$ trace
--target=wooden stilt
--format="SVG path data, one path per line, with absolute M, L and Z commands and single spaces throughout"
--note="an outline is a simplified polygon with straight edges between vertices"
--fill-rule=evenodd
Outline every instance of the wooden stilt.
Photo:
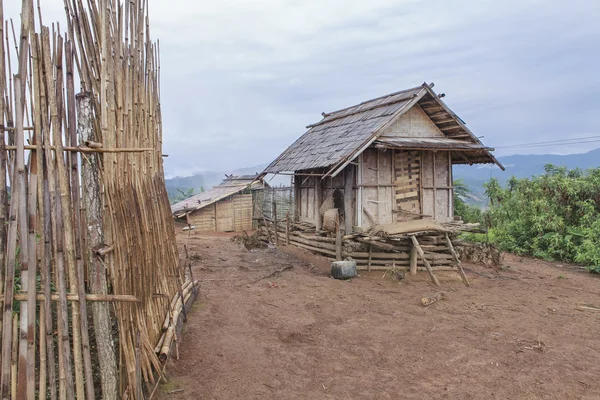
M 339 224 L 339 218 L 337 223 L 336 230 L 336 242 L 335 246 L 336 250 L 336 260 L 341 261 L 342 259 L 342 241 L 341 230 Z
M 422 260 L 432 280 L 436 286 L 441 286 L 437 278 L 434 274 L 432 268 L 430 264 L 425 257 L 425 255 L 418 241 L 414 235 L 411 235 L 410 237 L 415 248 Z
M 451 253 L 456 264 L 460 275 L 463 282 L 466 286 L 470 286 L 470 284 L 466 275 L 463 269 L 459 258 L 455 250 L 451 240 L 448 234 L 449 233 L 445 233 L 445 237 L 447 245 Z
M 411 247 L 410 254 L 410 274 L 412 275 L 416 275 L 417 271 L 417 258 L 418 254 L 415 246 L 414 245 Z

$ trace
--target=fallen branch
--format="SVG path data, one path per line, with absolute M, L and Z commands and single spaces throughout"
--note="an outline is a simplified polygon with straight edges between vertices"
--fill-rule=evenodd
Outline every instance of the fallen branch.
M 272 277 L 285 271 L 293 268 L 293 265 L 288 265 L 278 270 L 276 270 L 269 274 L 261 277 L 253 281 L 252 282 L 252 283 L 256 283 L 264 279 L 266 279 Z

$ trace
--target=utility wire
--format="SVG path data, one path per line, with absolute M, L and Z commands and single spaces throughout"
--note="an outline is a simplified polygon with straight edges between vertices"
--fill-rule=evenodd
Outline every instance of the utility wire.
M 600 142 L 600 135 L 591 136 L 578 138 L 566 139 L 559 140 L 538 142 L 518 144 L 513 145 L 499 146 L 495 146 L 496 149 L 501 148 L 526 147 L 537 147 L 563 145 L 577 144 L 586 143 Z

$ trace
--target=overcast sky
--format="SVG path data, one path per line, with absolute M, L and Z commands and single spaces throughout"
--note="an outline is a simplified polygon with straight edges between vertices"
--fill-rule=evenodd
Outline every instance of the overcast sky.
M 445 101 L 488 146 L 497 147 L 496 155 L 536 153 L 578 153 L 600 146 L 600 142 L 569 145 L 530 147 L 503 147 L 517 144 L 600 135 L 600 1 L 558 0 L 539 1 L 395 0 L 222 0 L 216 1 L 150 0 L 151 34 L 161 42 L 162 99 L 167 176 L 188 175 L 204 170 L 226 171 L 270 162 L 304 132 L 307 124 L 318 121 L 322 111 L 331 111 L 388 93 L 419 85 L 425 81 L 435 83 L 434 91 L 446 93 Z M 62 17 L 63 0 L 41 0 L 45 22 Z M 16 18 L 18 1 L 9 0 L 5 2 L 5 14 Z

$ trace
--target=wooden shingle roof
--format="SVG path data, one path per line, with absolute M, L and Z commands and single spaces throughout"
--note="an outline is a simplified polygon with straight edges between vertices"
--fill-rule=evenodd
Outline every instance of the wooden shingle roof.
M 503 168 L 485 147 L 466 127 L 463 121 L 450 110 L 432 90 L 432 85 L 424 84 L 420 86 L 393 93 L 363 102 L 357 105 L 329 113 L 324 113 L 321 121 L 307 126 L 308 131 L 298 139 L 267 167 L 263 173 L 293 172 L 321 168 L 328 168 L 327 174 L 335 176 L 341 169 L 374 142 L 385 128 L 415 105 L 419 103 L 430 118 L 448 138 L 474 144 L 481 149 L 476 158 L 460 155 L 470 163 L 495 163 Z

